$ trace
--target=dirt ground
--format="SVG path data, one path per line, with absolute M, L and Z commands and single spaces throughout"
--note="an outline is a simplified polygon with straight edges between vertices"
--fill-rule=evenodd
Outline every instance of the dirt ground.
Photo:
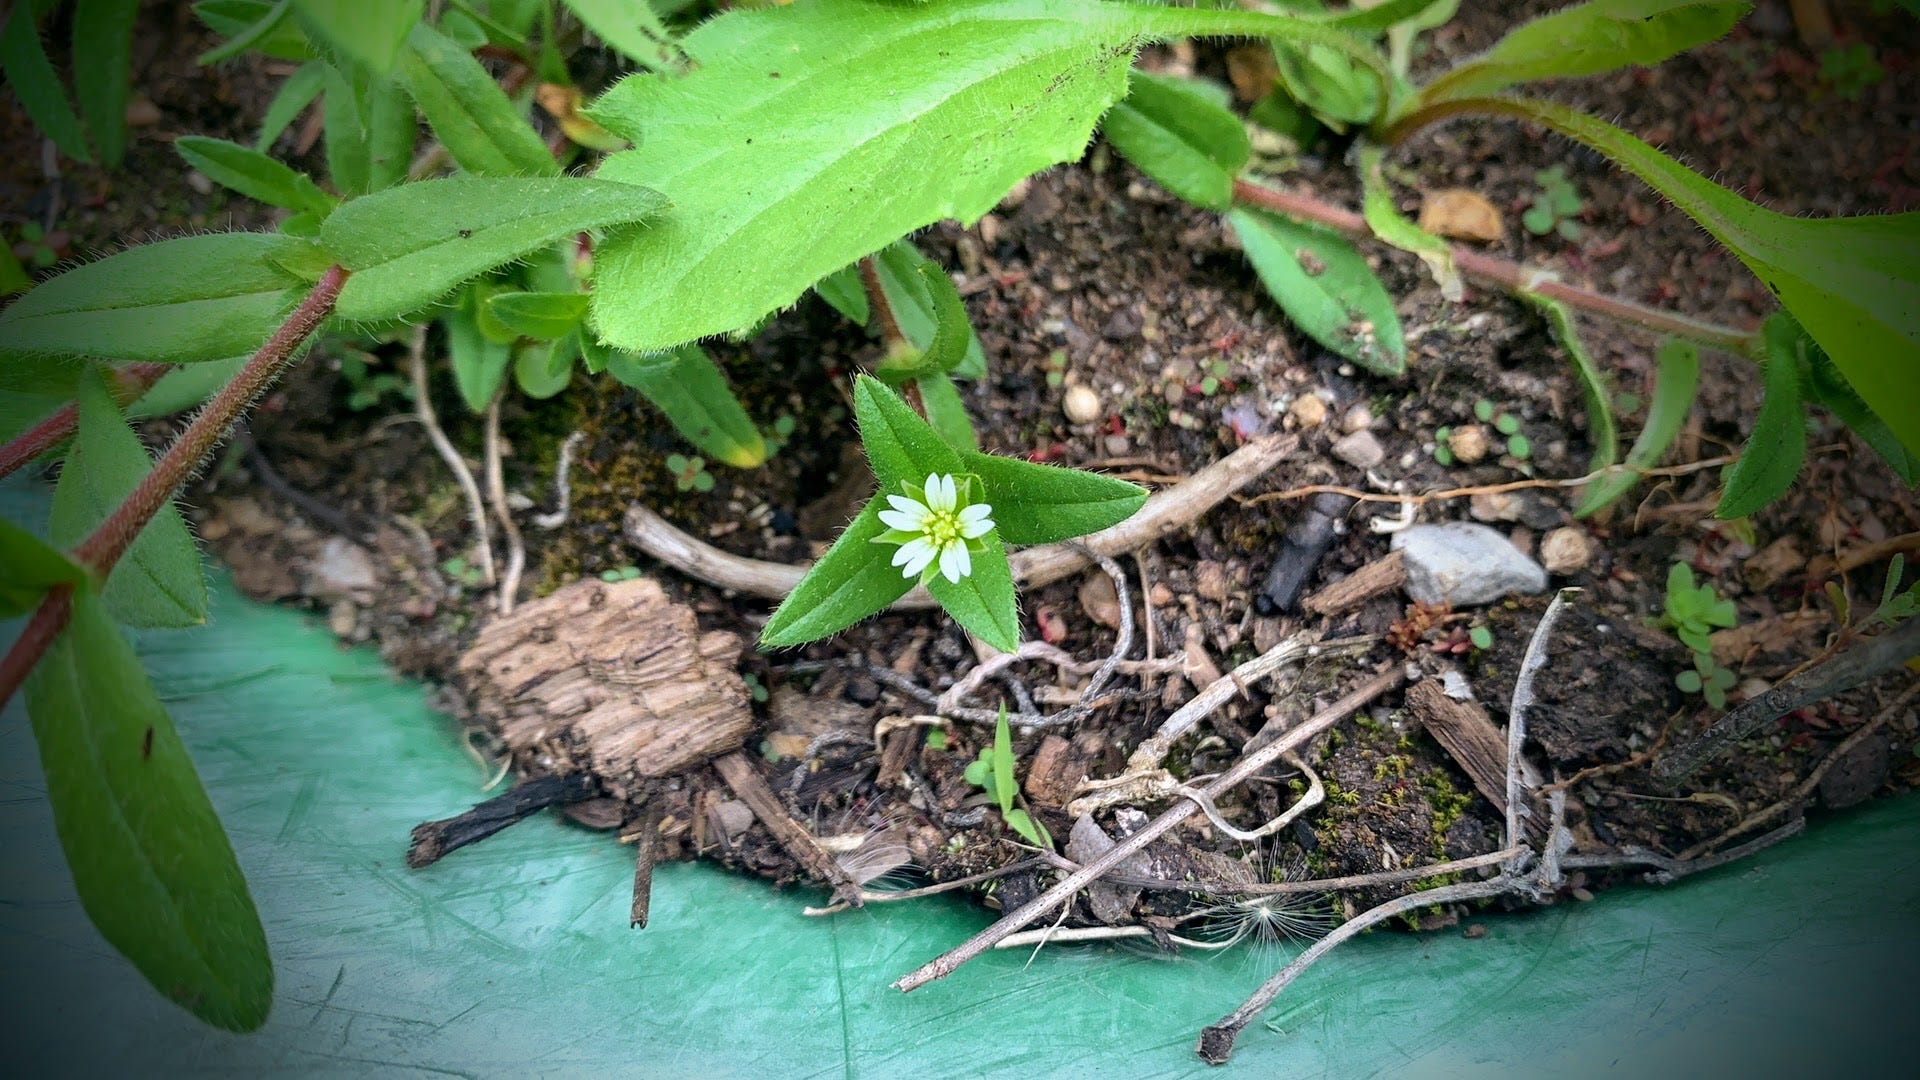
M 1474 289 L 1465 304 L 1447 303 L 1413 259 L 1371 243 L 1365 248 L 1400 306 L 1409 345 L 1409 373 L 1399 380 L 1358 372 L 1292 327 L 1262 292 L 1218 216 L 1180 204 L 1097 141 L 1081 161 L 1028 182 L 978 226 L 936 226 L 916 242 L 957 276 L 991 373 L 964 389 L 986 450 L 1097 469 L 1163 489 L 1266 433 L 1292 434 L 1297 450 L 1191 527 L 1122 560 L 1138 626 L 1132 658 L 1179 656 L 1187 673 L 1120 674 L 1115 692 L 1073 729 L 1014 732 L 1018 773 L 1032 814 L 1057 841 L 1075 835 L 1066 807 L 1081 776 L 1104 777 L 1215 673 L 1301 633 L 1374 639 L 1247 688 L 1175 745 L 1166 762 L 1181 780 L 1224 771 L 1263 728 L 1297 724 L 1386 663 L 1458 670 L 1496 724 L 1546 594 L 1458 612 L 1414 611 L 1398 589 L 1329 615 L 1278 602 L 1268 576 L 1314 499 L 1261 497 L 1310 485 L 1433 491 L 1585 473 L 1589 449 L 1578 382 L 1536 310 L 1499 292 Z M 1676 745 L 1719 714 L 1673 685 L 1687 652 L 1656 627 L 1669 565 L 1684 562 L 1738 604 L 1739 626 L 1716 639 L 1716 656 L 1739 676 L 1735 701 L 1762 690 L 1817 653 L 1839 629 L 1822 591 L 1848 553 L 1904 537 L 1911 559 L 1920 518 L 1913 492 L 1829 417 L 1809 441 L 1814 449 L 1794 491 L 1751 521 L 1751 532 L 1712 519 L 1719 472 L 1709 468 L 1643 485 L 1600 519 L 1574 522 L 1564 487 L 1428 502 L 1421 521 L 1482 520 L 1536 554 L 1547 533 L 1570 528 L 1581 552 L 1551 583 L 1585 590 L 1551 644 L 1532 750 L 1549 781 L 1570 781 L 1574 831 L 1583 852 L 1639 847 L 1674 856 L 1713 840 L 1806 780 L 1912 680 L 1903 673 L 1795 712 L 1673 790 L 1651 777 L 1643 751 Z M 785 447 L 763 469 L 714 469 L 711 491 L 681 492 L 664 464 L 685 447 L 635 392 L 581 375 L 561 398 L 508 404 L 506 487 L 526 500 L 524 602 L 635 567 L 690 609 L 700 629 L 752 642 L 770 607 L 659 568 L 629 545 L 623 522 L 639 502 L 725 552 L 798 564 L 815 555 L 866 498 L 847 399 L 850 376 L 880 355 L 862 330 L 811 296 L 746 343 L 712 347 L 763 429 L 790 415 L 796 421 Z M 461 581 L 473 534 L 455 486 L 398 391 L 348 409 L 349 381 L 337 349 L 323 348 L 256 410 L 248 436 L 189 494 L 191 517 L 238 584 L 254 597 L 307 605 L 347 642 L 369 642 L 400 672 L 451 683 L 455 707 L 472 704 L 472 680 L 455 677 L 459 659 L 492 615 L 490 591 Z M 860 879 L 927 884 L 1000 869 L 1031 854 L 963 775 L 992 728 L 876 724 L 929 711 L 902 683 L 939 694 L 981 661 L 961 631 L 937 614 L 889 614 L 807 648 L 766 655 L 736 644 L 730 667 L 752 677 L 751 729 L 744 747 L 786 811 Z M 1857 18 L 1887 74 L 1858 101 L 1844 100 L 1822 77 L 1780 4 L 1766 1 L 1731 37 L 1651 71 L 1631 71 L 1554 89 L 1777 209 L 1809 215 L 1911 210 L 1920 198 L 1920 86 L 1915 22 Z M 1453 122 L 1398 152 L 1391 173 L 1409 213 L 1425 191 L 1465 186 L 1489 199 L 1506 217 L 1488 252 L 1551 269 L 1566 280 L 1734 326 L 1752 326 L 1770 309 L 1767 293 L 1684 217 L 1588 152 L 1509 122 Z M 1235 882 L 1331 878 L 1459 859 L 1498 850 L 1502 816 L 1395 692 L 1313 741 L 1300 757 L 1323 782 L 1326 801 L 1292 825 L 1253 844 L 1201 823 L 1155 851 L 1154 873 Z M 116 176 L 78 167 L 50 180 L 35 153 L 9 153 L 0 180 L 10 230 L 52 213 L 62 257 L 202 228 L 261 227 L 270 219 L 244 201 L 192 181 L 166 143 L 177 133 L 245 138 L 277 78 L 268 64 L 196 69 L 185 6 L 136 40 L 143 113 L 127 168 Z M 705 857 L 788 883 L 814 877 L 710 766 L 607 785 L 651 809 L 597 801 L 574 816 L 632 839 L 644 815 L 663 859 Z M 1024 632 L 1095 664 L 1114 651 L 1115 592 L 1098 570 L 1024 593 Z M 1705 357 L 1699 401 L 1670 465 L 1734 453 L 1759 402 L 1759 378 L 1744 360 Z M 1912 708 L 1831 765 L 1815 802 L 1838 807 L 1910 787 L 1920 779 Z M 1310 597 L 1388 554 L 1388 537 L 1367 527 L 1391 507 L 1335 507 L 1331 543 L 1313 559 L 1301 592 Z M 1482 399 L 1518 419 L 1533 451 L 1525 460 L 1499 454 L 1444 466 L 1435 457 L 1436 428 L 1472 424 Z M 1648 398 L 1654 338 L 1592 318 L 1580 321 L 1586 344 L 1619 393 Z M 1533 236 L 1518 225 L 1539 169 L 1562 165 L 1584 200 L 1580 239 Z M 1269 182 L 1352 207 L 1337 139 L 1269 160 Z M 1429 69 L 1488 46 L 1518 16 L 1555 4 L 1478 4 L 1430 38 Z M 1220 801 L 1220 815 L 1246 830 L 1291 806 L 1305 790 L 1304 776 L 1282 765 Z M 1164 930 L 1212 905 L 1206 897 L 1163 890 L 1116 916 L 1083 900 L 1068 923 L 1138 922 Z M 552 531 L 527 526 L 530 512 L 553 510 L 559 446 L 578 431 L 567 521 Z M 479 425 L 441 371 L 433 389 L 453 441 L 477 458 Z M 1307 922 L 1330 920 L 1414 887 L 1402 881 L 1311 900 Z M 1013 669 L 1028 694 L 1073 694 L 1085 679 L 1030 662 Z M 1052 876 L 1040 866 L 983 883 L 976 892 L 1002 907 Z M 1854 598 L 1878 597 L 1885 560 L 1858 567 L 1844 584 Z M 1370 466 L 1333 444 L 1364 431 L 1379 446 Z M 1068 392 L 1092 393 L 1094 420 L 1073 423 L 1062 409 Z M 1097 822 L 1109 835 L 1165 803 L 1106 813 Z M 33 145 L 10 101 L 0 120 L 9 147 Z M 550 749 L 514 755 L 520 773 L 552 771 Z M 375 373 L 401 371 L 401 343 L 371 354 Z M 1224 54 L 1202 49 L 1191 63 L 1225 80 Z M 503 753 L 499 729 L 475 734 L 481 753 Z M 1645 405 L 1622 408 L 1623 433 L 1638 431 Z M 299 123 L 279 150 L 301 164 Z M 1492 632 L 1492 648 L 1468 644 L 1468 630 Z

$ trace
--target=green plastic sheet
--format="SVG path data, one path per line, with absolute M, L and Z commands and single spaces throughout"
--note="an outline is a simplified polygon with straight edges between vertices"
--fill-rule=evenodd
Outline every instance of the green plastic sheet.
M 1192 1054 L 1193 1038 L 1299 949 L 1293 944 L 1166 958 L 1132 946 L 1067 946 L 987 954 L 948 979 L 904 996 L 887 984 L 989 922 L 988 913 L 945 899 L 882 905 L 819 920 L 800 914 L 821 892 L 782 890 L 698 865 L 660 868 L 647 930 L 627 929 L 632 849 L 544 814 L 418 873 L 402 863 L 409 828 L 481 799 L 481 771 L 422 687 L 392 678 L 369 649 L 343 650 L 310 615 L 244 602 L 219 580 L 212 625 L 200 631 L 143 634 L 138 640 L 231 834 L 269 933 L 278 975 L 274 1014 L 263 1031 L 240 1037 L 205 1028 L 150 990 L 93 932 L 74 898 L 53 832 L 30 734 L 17 702 L 0 719 L 0 1026 L 10 1075 L 237 1075 L 1218 1076 Z M 1303 978 L 1243 1035 L 1230 1071 L 1255 1076 L 1842 1075 L 1906 1061 L 1920 948 L 1920 801 L 1906 797 L 1846 815 L 1749 861 L 1664 888 L 1623 888 L 1528 915 L 1476 917 L 1486 935 L 1373 933 L 1346 945 Z M 0 512 L 32 521 L 45 497 L 16 482 L 0 488 Z

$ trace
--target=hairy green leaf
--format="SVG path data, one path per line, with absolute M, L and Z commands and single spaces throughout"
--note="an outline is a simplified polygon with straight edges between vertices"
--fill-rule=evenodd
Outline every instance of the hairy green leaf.
M 344 319 L 371 321 L 392 318 L 421 310 L 473 277 L 579 232 L 638 222 L 659 212 L 666 204 L 658 193 L 635 185 L 577 178 L 468 178 L 439 179 L 403 185 L 348 203 L 329 216 L 319 231 L 320 242 L 338 263 L 354 273 L 343 290 L 335 312 Z
M 235 233 L 185 237 L 134 248 L 73 269 L 34 288 L 0 315 L 0 365 L 13 365 L 30 355 L 104 358 L 119 361 L 191 362 L 220 359 L 254 351 L 272 334 L 289 302 L 288 288 L 300 284 L 272 261 L 272 256 L 296 241 L 268 234 Z
M 384 75 L 391 70 L 410 31 L 421 18 L 424 6 L 422 0 L 294 0 L 294 7 L 303 28 L 334 50 L 377 75 Z
M 314 53 L 305 36 L 292 18 L 293 0 L 205 0 L 192 6 L 197 17 L 228 40 L 195 58 L 200 65 L 209 65 L 229 59 L 251 50 L 270 58 L 303 62 L 314 59 Z
M 978 449 L 978 437 L 959 392 L 951 377 L 943 374 L 920 379 L 917 383 L 928 423 L 948 445 L 961 450 Z
M 1412 21 L 1425 23 L 1433 18 L 1432 9 L 1446 8 L 1450 18 L 1452 8 L 1459 0 L 1386 0 L 1370 7 L 1354 6 L 1328 17 L 1327 24 L 1352 33 L 1376 35 L 1387 31 L 1398 25 Z
M 564 0 L 567 7 L 597 36 L 642 67 L 656 69 L 668 69 L 678 66 L 678 53 L 672 44 L 672 37 L 647 0 Z
M 34 20 L 33 4 L 17 1 L 0 32 L 0 68 L 19 103 L 37 128 L 70 158 L 83 163 L 91 160 L 84 130 L 46 53 Z
M 1804 338 L 1796 328 L 1774 320 L 1763 326 L 1765 395 L 1748 441 L 1728 475 L 1715 516 L 1726 519 L 1749 516 L 1783 495 L 1797 476 L 1804 459 L 1806 437 L 1802 388 L 1808 363 Z
M 1003 544 L 997 532 L 991 531 L 977 541 L 983 548 L 970 554 L 971 570 L 956 583 L 937 572 L 927 575 L 925 586 L 930 595 L 964 628 L 1001 652 L 1013 652 L 1019 647 L 1020 635 L 1015 589 Z
M 49 541 L 61 548 L 74 548 L 99 526 L 152 470 L 152 459 L 124 419 L 103 378 L 104 369 L 97 368 L 78 380 L 78 428 L 55 490 L 49 521 Z M 203 624 L 207 615 L 208 593 L 199 553 L 176 507 L 170 501 L 154 516 L 112 570 L 100 596 L 118 622 L 137 627 L 182 627 Z
M 586 315 L 589 299 L 584 293 L 516 292 L 500 293 L 489 298 L 486 303 L 488 313 L 514 333 L 539 340 L 553 340 L 561 338 L 577 329 Z
M 1010 727 L 1003 707 L 997 720 L 991 755 L 991 770 L 994 783 L 994 797 L 1001 812 L 1005 815 L 1012 810 L 1018 785 L 1011 745 Z
M 965 472 L 959 454 L 890 388 L 872 376 L 860 375 L 855 380 L 854 405 L 860 436 L 883 494 L 899 494 L 903 482 L 919 487 L 933 474 L 958 476 Z
M 1468 109 L 1524 116 L 1598 150 L 1642 179 L 1686 212 L 1745 263 L 1828 354 L 1849 383 L 1911 452 L 1920 453 L 1920 213 L 1823 219 L 1794 218 L 1756 206 L 1694 172 L 1611 124 L 1548 101 L 1495 99 L 1470 103 Z
M 1612 466 L 1618 458 L 1618 437 L 1616 421 L 1611 404 L 1611 392 L 1604 375 L 1585 347 L 1570 309 L 1565 304 L 1534 294 L 1522 294 L 1542 309 L 1556 338 L 1572 359 L 1586 402 L 1588 437 L 1592 450 L 1588 465 L 1589 473 Z
M 261 123 L 261 130 L 254 143 L 254 149 L 265 153 L 286 129 L 318 98 L 326 83 L 327 67 L 320 62 L 308 62 L 300 66 L 283 83 L 268 106 Z
M 1189 81 L 1134 71 L 1127 97 L 1113 106 L 1100 127 L 1106 139 L 1141 170 L 1173 194 L 1193 204 L 1217 210 L 1226 210 L 1232 202 L 1234 180 L 1250 159 L 1251 147 L 1242 123 L 1224 104 Z
M 1345 238 L 1328 231 L 1258 210 L 1234 209 L 1226 217 L 1268 294 L 1300 329 L 1329 349 L 1373 371 L 1390 376 L 1405 372 L 1406 350 L 1401 325 L 1392 298 L 1363 257 Z
M 174 727 L 132 649 L 98 600 L 84 591 L 75 591 L 70 622 L 26 681 L 25 697 L 58 833 L 82 905 L 96 927 L 162 994 L 207 1022 L 236 1032 L 255 1029 L 265 1021 L 271 1004 L 273 976 L 266 938 L 233 851 Z
M 559 340 L 522 343 L 513 347 L 513 370 L 516 386 L 529 397 L 539 401 L 550 398 L 566 388 L 571 381 L 573 361 L 578 353 L 578 339 L 570 336 Z
M 372 77 L 357 69 L 345 70 L 329 66 L 324 73 L 323 117 L 329 172 L 335 188 L 344 196 L 355 196 L 388 189 L 405 178 L 416 136 L 414 107 L 403 90 L 391 80 Z
M 1588 485 L 1576 512 L 1576 517 L 1590 516 L 1614 502 L 1639 482 L 1641 471 L 1656 467 L 1683 425 L 1693 405 L 1699 374 L 1698 350 L 1692 343 L 1670 338 L 1662 341 L 1656 351 L 1654 384 L 1646 424 L 1627 453 L 1624 468 L 1614 468 Z
M 557 176 L 561 169 L 531 126 L 491 76 L 469 52 L 428 25 L 414 25 L 395 72 L 453 159 L 466 171 L 477 176 Z
M 190 165 L 215 182 L 248 197 L 267 204 L 297 211 L 311 211 L 323 214 L 334 208 L 335 201 L 323 192 L 305 175 L 261 152 L 224 140 L 198 136 L 182 136 L 175 140 L 175 149 Z
M 877 276 L 900 330 L 915 347 L 931 354 L 941 325 L 939 310 L 943 305 L 951 316 L 958 304 L 958 321 L 948 320 L 947 325 L 964 333 L 963 350 L 956 366 L 944 368 L 960 379 L 983 378 L 986 370 L 983 350 L 946 272 L 907 240 L 900 240 L 873 257 Z
M 971 452 L 962 455 L 962 468 L 980 478 L 999 535 L 1009 544 L 1022 545 L 1052 543 L 1092 533 L 1123 521 L 1143 506 L 1148 494 L 1139 486 L 1096 473 L 1029 462 L 1014 458 Z
M 87 573 L 63 553 L 9 520 L 0 517 L 0 619 L 10 619 L 34 610 L 49 589 L 60 584 L 85 585 Z
M 1384 153 L 1380 147 L 1362 143 L 1359 148 L 1359 160 L 1363 189 L 1363 216 L 1375 237 L 1420 259 L 1434 278 L 1444 298 L 1457 304 L 1465 298 L 1464 283 L 1452 260 L 1452 248 L 1445 240 L 1423 229 L 1399 210 L 1382 168 Z
M 767 459 L 767 449 L 763 436 L 737 400 L 720 369 L 702 347 L 689 344 L 671 351 L 669 365 L 622 367 L 608 366 L 609 372 L 647 397 L 688 441 L 708 455 L 737 468 L 753 468 Z
M 138 0 L 77 0 L 73 12 L 74 88 L 86 126 L 98 150 L 103 168 L 118 169 L 124 156 L 127 134 L 126 111 L 130 86 L 131 40 L 138 9 Z
M 929 261 L 915 267 L 921 298 L 930 306 L 933 325 L 931 336 L 922 348 L 896 348 L 876 366 L 874 374 L 890 384 L 897 385 L 909 379 L 946 375 L 954 370 L 972 353 L 979 355 L 979 346 L 972 329 L 964 304 L 952 282 L 940 268 Z
M 863 326 L 867 323 L 870 313 L 869 304 L 857 264 L 840 269 L 824 277 L 813 286 L 815 292 L 824 300 L 850 321 Z
M 873 541 L 888 530 L 877 515 L 887 505 L 881 496 L 874 497 L 768 619 L 759 641 L 761 649 L 799 645 L 826 637 L 886 608 L 910 589 L 914 582 L 889 564 L 892 549 Z
M 1545 79 L 1586 77 L 1631 66 L 1652 66 L 1687 50 L 1725 35 L 1752 7 L 1743 0 L 1594 0 L 1534 19 L 1514 29 L 1486 53 L 1433 80 L 1421 93 L 1422 104 L 1494 93 L 1518 84 Z
M 126 416 L 131 419 L 170 415 L 199 406 L 231 380 L 251 357 L 245 355 L 177 367 L 160 378 L 139 398 L 126 408 Z
M 478 306 L 483 295 L 483 287 L 476 285 L 461 296 L 459 304 L 440 318 L 446 332 L 449 357 L 459 391 L 470 410 L 477 414 L 485 412 L 502 385 L 512 354 L 511 344 L 492 339 L 482 330 L 478 316 Z
M 1810 361 L 1806 391 L 1808 397 L 1824 406 L 1865 442 L 1910 486 L 1920 483 L 1920 457 L 1903 445 L 1888 425 L 1868 407 L 1823 349 L 1793 320 L 1796 333 L 1804 339 L 1803 345 Z M 1791 312 L 1780 311 L 1769 318 L 1792 320 Z

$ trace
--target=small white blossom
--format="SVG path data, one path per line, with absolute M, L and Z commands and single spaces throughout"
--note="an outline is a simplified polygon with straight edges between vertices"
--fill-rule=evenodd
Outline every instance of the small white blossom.
M 888 495 L 889 509 L 880 511 L 878 517 L 890 530 L 874 541 L 901 545 L 890 564 L 901 569 L 904 577 L 913 578 L 923 575 L 937 560 L 939 572 L 954 584 L 971 572 L 970 542 L 976 542 L 993 528 L 990 505 L 982 503 L 961 504 L 960 490 L 952 474 L 930 474 L 922 489 L 903 482 L 907 495 Z

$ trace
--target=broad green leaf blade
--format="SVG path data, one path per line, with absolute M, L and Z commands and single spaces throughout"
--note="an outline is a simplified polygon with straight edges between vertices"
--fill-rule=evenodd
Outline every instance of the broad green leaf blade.
M 861 326 L 866 324 L 870 316 L 869 304 L 857 265 L 845 267 L 823 278 L 813 286 L 815 292 L 850 321 Z
M 1003 707 L 997 720 L 993 745 L 991 752 L 992 774 L 994 782 L 994 796 L 1001 812 L 1005 815 L 1012 810 L 1017 786 L 1014 761 L 1011 749 L 1011 738 L 1010 727 Z
M 1906 448 L 1885 422 L 1868 407 L 1823 350 L 1808 337 L 1804 345 L 1811 362 L 1806 390 L 1808 397 L 1827 408 L 1889 464 L 1895 473 L 1908 485 L 1920 484 L 1920 457 Z M 1790 313 L 1781 311 L 1770 318 L 1793 319 Z M 1794 319 L 1795 331 L 1805 338 L 1805 332 Z
M 980 478 L 998 535 L 1011 545 L 1052 543 L 1099 531 L 1128 518 L 1144 504 L 1148 492 L 1136 485 L 1092 472 L 1033 463 L 1013 458 L 974 452 L 963 454 L 962 468 Z
M 407 175 L 416 135 L 415 111 L 408 96 L 394 81 L 374 78 L 357 69 L 345 70 L 329 66 L 324 69 L 323 115 L 329 171 L 335 190 L 348 197 L 380 191 L 398 184 Z
M 109 170 L 118 168 L 124 156 L 127 134 L 126 111 L 130 86 L 131 40 L 138 9 L 138 0 L 78 0 L 74 7 L 72 31 L 75 91 L 87 129 L 99 153 L 101 165 Z
M 1715 516 L 1726 519 L 1748 516 L 1776 500 L 1791 486 L 1803 463 L 1806 437 L 1802 391 L 1808 359 L 1805 353 L 1806 340 L 1793 326 L 1771 319 L 1763 329 L 1765 394 L 1747 444 L 1728 474 Z
M 949 279 L 944 281 L 944 295 L 937 299 L 933 290 L 942 286 L 927 275 L 945 278 L 945 271 L 908 241 L 901 240 L 877 254 L 874 259 L 876 274 L 901 331 L 914 346 L 930 354 L 935 345 L 940 324 L 938 309 L 944 303 L 952 311 L 959 298 Z M 956 366 L 946 369 L 958 378 L 975 379 L 984 377 L 986 368 L 983 350 L 961 304 L 957 326 L 965 331 L 964 350 Z
M 313 50 L 292 18 L 292 0 L 204 0 L 193 5 L 196 16 L 227 40 L 197 57 L 196 62 L 202 65 L 215 64 L 251 50 L 270 58 L 302 62 L 314 59 Z
M 425 24 L 414 26 L 395 72 L 444 146 L 462 169 L 477 176 L 558 176 L 560 168 L 535 131 L 487 71 L 464 48 Z
M 989 532 L 978 541 L 984 549 L 970 553 L 971 571 L 957 582 L 951 582 L 936 569 L 926 577 L 925 587 L 937 602 L 965 629 L 1002 652 L 1013 652 L 1019 648 L 1020 634 L 1015 590 L 1004 547 L 997 532 Z
M 759 646 L 763 649 L 804 644 L 830 635 L 880 611 L 907 592 L 914 582 L 888 563 L 896 548 L 873 541 L 888 529 L 877 517 L 886 502 L 876 495 L 773 613 L 760 636 Z
M 1522 293 L 1545 312 L 1554 335 L 1571 358 L 1582 389 L 1586 405 L 1588 437 L 1592 450 L 1587 471 L 1592 472 L 1612 466 L 1618 458 L 1618 438 L 1616 421 L 1611 404 L 1611 391 L 1604 375 L 1585 347 L 1570 309 L 1562 303 L 1530 293 Z
M 554 340 L 565 336 L 578 328 L 586 315 L 589 299 L 585 293 L 507 292 L 490 297 L 486 304 L 489 315 L 516 333 L 539 340 Z
M 1379 147 L 1364 143 L 1359 146 L 1358 155 L 1363 186 L 1363 216 L 1375 237 L 1420 259 L 1434 278 L 1444 298 L 1453 303 L 1460 303 L 1465 297 L 1464 281 L 1453 264 L 1451 246 L 1443 239 L 1423 229 L 1401 212 L 1394 201 L 1391 188 L 1382 170 L 1384 151 Z
M 342 266 L 354 272 L 341 294 L 335 314 L 349 320 L 377 321 L 419 311 L 479 274 L 582 231 L 638 222 L 659 212 L 666 204 L 658 193 L 633 185 L 577 178 L 451 178 L 407 184 L 352 201 L 330 215 L 320 229 L 319 241 Z
M 490 339 L 481 328 L 475 311 L 481 290 L 476 288 L 466 291 L 457 307 L 442 316 L 441 321 L 446 332 L 449 356 L 457 387 L 470 410 L 476 414 L 485 412 L 499 390 L 512 357 L 510 343 Z
M 49 541 L 64 550 L 75 547 L 100 525 L 151 471 L 152 458 L 126 423 L 102 376 L 105 371 L 98 369 L 81 378 L 78 389 L 79 425 L 56 488 L 49 520 Z M 199 553 L 175 505 L 169 501 L 149 522 L 110 573 L 100 597 L 118 622 L 137 627 L 179 627 L 199 625 L 206 619 L 208 593 Z
M 84 130 L 46 53 L 34 20 L 34 4 L 17 1 L 0 32 L 0 69 L 18 101 L 36 127 L 70 158 L 83 163 L 91 160 Z
M 1447 6 L 1450 14 L 1452 5 L 1458 0 L 1387 0 L 1372 6 L 1364 7 L 1356 5 L 1326 18 L 1328 25 L 1356 34 L 1379 35 L 1400 24 L 1412 21 L 1424 23 L 1432 19 L 1431 9 Z
M 10 619 L 34 610 L 48 590 L 59 584 L 83 585 L 87 578 L 86 572 L 61 552 L 5 518 L 0 518 L 0 618 Z
M 1334 352 L 1382 375 L 1399 375 L 1405 371 L 1406 351 L 1401 325 L 1391 297 L 1361 254 L 1339 235 L 1261 211 L 1235 208 L 1226 217 L 1267 292 L 1301 330 Z
M 1662 341 L 1656 352 L 1654 384 L 1646 424 L 1626 455 L 1625 468 L 1612 469 L 1589 485 L 1575 513 L 1576 517 L 1590 516 L 1609 505 L 1640 481 L 1639 471 L 1655 467 L 1679 432 L 1692 408 L 1699 375 L 1698 349 L 1692 343 L 1670 338 Z
M 945 374 L 919 379 L 917 384 L 928 423 L 948 445 L 961 450 L 977 449 L 979 444 L 977 435 L 958 390 L 951 378 Z
M 1611 124 L 1547 101 L 1498 99 L 1465 103 L 1466 109 L 1524 116 L 1596 149 L 1641 178 L 1693 218 L 1745 263 L 1797 318 L 1859 394 L 1911 452 L 1920 453 L 1920 213 L 1825 219 L 1800 219 L 1764 209 L 1711 182 Z
M 175 729 L 132 649 L 98 600 L 83 591 L 74 594 L 70 622 L 25 683 L 26 701 L 59 838 L 83 907 L 100 933 L 164 995 L 212 1025 L 236 1031 L 255 1030 L 265 1021 L 271 1004 L 273 975 L 266 938 L 232 848 Z
M 578 353 L 577 339 L 524 343 L 513 347 L 513 369 L 516 386 L 529 397 L 539 401 L 550 398 L 566 388 L 571 380 L 573 359 Z
M 0 314 L 0 366 L 15 365 L 32 355 L 109 358 L 116 361 L 193 362 L 227 358 L 256 350 L 273 332 L 290 302 L 289 288 L 301 284 L 271 260 L 295 241 L 268 234 L 235 233 L 185 237 L 130 249 L 74 269 L 39 285 Z
M 610 364 L 609 372 L 647 397 L 688 441 L 710 456 L 738 468 L 755 468 L 767 459 L 767 448 L 761 433 L 739 403 L 719 368 L 702 347 L 687 345 L 670 352 L 671 363 L 662 367 L 616 368 Z
M 870 375 L 857 376 L 854 389 L 854 404 L 859 433 L 883 494 L 898 494 L 902 482 L 923 486 L 930 474 L 960 476 L 964 471 L 959 454 L 892 390 Z
M 198 136 L 182 136 L 175 140 L 175 149 L 190 165 L 215 182 L 248 197 L 267 204 L 297 211 L 311 211 L 323 214 L 331 210 L 336 203 L 307 177 L 264 153 L 224 140 Z
M 1677 54 L 1725 35 L 1752 7 L 1742 0 L 1594 0 L 1532 20 L 1510 32 L 1488 52 L 1435 79 L 1421 93 L 1422 104 L 1494 93 L 1522 83 L 1545 79 L 1586 77 L 1631 66 L 1653 66 Z
M 265 153 L 287 128 L 318 98 L 326 82 L 327 67 L 319 62 L 308 62 L 295 70 L 280 87 L 262 118 L 261 130 L 254 143 L 254 149 Z
M 596 35 L 616 50 L 643 67 L 653 69 L 670 69 L 678 66 L 679 58 L 670 34 L 647 0 L 564 0 L 567 7 Z
M 1251 157 L 1251 146 L 1241 121 L 1219 101 L 1187 80 L 1134 71 L 1127 96 L 1111 109 L 1102 123 L 1102 135 L 1129 160 L 1168 191 L 1192 204 L 1225 211 L 1232 202 L 1233 181 Z
M 391 70 L 410 31 L 420 20 L 424 6 L 422 0 L 294 0 L 294 8 L 303 27 L 313 36 L 374 74 L 383 76 Z
M 948 375 L 967 357 L 970 346 L 977 354 L 979 349 L 964 304 L 950 279 L 931 262 L 918 265 L 916 274 L 923 296 L 931 306 L 934 328 L 931 340 L 921 349 L 895 347 L 875 368 L 874 374 L 891 385 L 898 385 L 908 380 Z

